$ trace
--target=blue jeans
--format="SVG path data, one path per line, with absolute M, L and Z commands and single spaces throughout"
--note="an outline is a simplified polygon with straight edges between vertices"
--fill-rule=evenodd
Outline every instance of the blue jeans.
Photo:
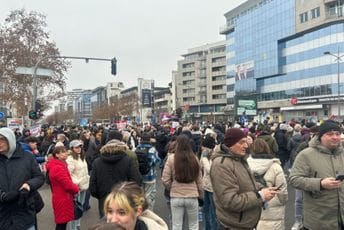
M 77 226 L 80 226 L 80 222 L 81 218 L 77 220 L 75 220 L 70 222 L 70 229 L 73 230 L 77 230 Z M 86 191 L 81 191 L 79 195 L 77 197 L 78 201 L 83 205 L 85 201 L 86 193 Z
M 295 189 L 295 221 L 302 223 L 303 217 L 303 191 L 298 189 Z
M 204 190 L 204 194 L 203 213 L 203 218 L 205 225 L 205 230 L 210 230 L 217 229 L 217 221 L 216 216 L 215 207 L 213 199 L 213 193 L 208 191 Z
M 186 211 L 188 219 L 188 223 L 189 225 L 188 230 L 197 230 L 199 229 L 198 216 L 198 198 L 181 198 L 171 197 L 171 202 L 172 224 L 172 230 L 182 230 L 183 228 L 183 221 L 184 211 Z

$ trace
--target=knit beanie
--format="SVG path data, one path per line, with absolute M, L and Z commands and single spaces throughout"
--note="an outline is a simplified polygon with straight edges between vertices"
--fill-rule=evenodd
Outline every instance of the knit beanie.
M 207 148 L 212 149 L 215 147 L 215 139 L 209 135 L 206 135 L 202 142 L 202 146 Z
M 321 137 L 326 133 L 332 131 L 336 131 L 341 132 L 340 127 L 337 123 L 331 120 L 326 120 L 328 121 L 324 121 L 319 127 L 318 133 L 319 139 L 319 141 Z
M 243 138 L 247 137 L 246 136 L 244 132 L 241 129 L 237 128 L 231 128 L 226 131 L 225 136 L 223 142 L 223 144 L 227 146 L 228 147 L 230 147 L 234 145 Z

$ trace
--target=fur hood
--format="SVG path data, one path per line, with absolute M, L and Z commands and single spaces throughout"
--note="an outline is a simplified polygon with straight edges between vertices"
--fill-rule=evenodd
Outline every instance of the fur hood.
M 124 143 L 118 140 L 114 140 L 116 139 L 110 141 L 100 149 L 100 153 L 103 155 L 121 153 L 125 152 L 129 149 L 127 145 Z

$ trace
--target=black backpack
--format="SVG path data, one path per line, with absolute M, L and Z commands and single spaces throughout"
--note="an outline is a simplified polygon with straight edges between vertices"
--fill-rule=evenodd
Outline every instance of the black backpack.
M 148 156 L 148 152 L 151 147 L 144 147 L 140 148 L 136 148 L 135 153 L 136 153 L 139 165 L 139 170 L 142 176 L 148 174 L 151 168 L 151 165 L 150 160 Z

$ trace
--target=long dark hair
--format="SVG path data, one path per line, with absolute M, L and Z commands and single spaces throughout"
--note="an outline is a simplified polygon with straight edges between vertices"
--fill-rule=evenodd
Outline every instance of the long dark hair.
M 180 182 L 181 183 L 190 183 L 195 181 L 198 177 L 200 168 L 199 163 L 192 149 L 191 143 L 189 138 L 185 135 L 181 135 L 177 137 L 176 143 L 176 147 L 174 160 L 175 176 L 176 181 Z
M 80 158 L 83 162 L 85 159 L 85 155 L 86 155 L 84 150 L 83 147 L 84 146 L 81 146 L 81 150 L 80 154 L 79 154 L 74 151 L 74 147 L 70 148 L 70 155 L 71 155 L 73 159 L 78 160 L 80 156 Z

